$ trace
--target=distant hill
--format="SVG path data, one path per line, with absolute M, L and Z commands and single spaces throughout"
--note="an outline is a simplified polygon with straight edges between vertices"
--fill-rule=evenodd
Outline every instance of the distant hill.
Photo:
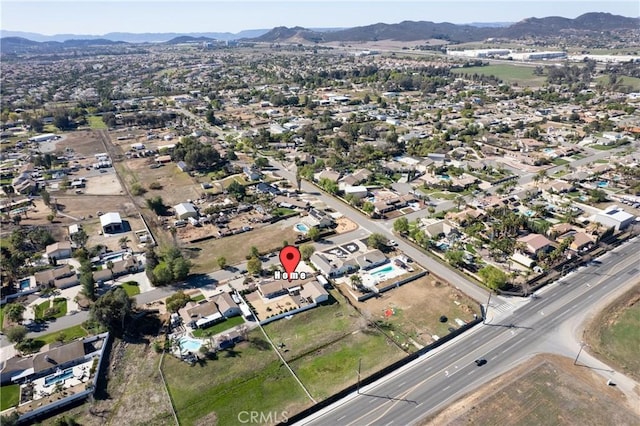
M 565 30 L 575 30 L 589 32 L 609 31 L 616 29 L 636 29 L 640 27 L 640 19 L 620 16 L 607 13 L 588 13 L 573 19 L 560 17 L 530 18 L 504 27 L 496 25 L 461 25 L 449 23 L 437 23 L 426 21 L 406 21 L 395 24 L 380 23 L 323 33 L 299 27 L 290 28 L 284 27 L 278 27 L 259 37 L 252 40 L 257 41 L 278 42 L 295 41 L 302 39 L 312 42 L 353 41 L 372 41 L 389 39 L 399 41 L 412 41 L 430 39 L 439 39 L 455 42 L 481 41 L 487 38 L 520 38 L 530 36 L 560 36 Z
M 83 40 L 81 39 L 77 40 L 73 39 L 62 42 L 53 41 L 43 42 L 39 42 L 20 37 L 5 37 L 0 39 L 0 51 L 3 53 L 9 53 L 29 51 L 53 51 L 74 48 L 82 48 L 90 46 L 105 46 L 127 44 L 123 42 L 101 39 Z
M 212 38 L 206 37 L 179 36 L 163 43 L 168 44 L 176 44 L 193 43 L 214 42 L 218 40 Z

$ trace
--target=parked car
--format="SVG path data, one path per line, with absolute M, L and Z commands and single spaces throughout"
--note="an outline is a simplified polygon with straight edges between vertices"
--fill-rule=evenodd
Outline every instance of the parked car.
M 476 365 L 479 366 L 485 365 L 487 362 L 487 360 L 483 358 L 480 358 L 475 360 Z

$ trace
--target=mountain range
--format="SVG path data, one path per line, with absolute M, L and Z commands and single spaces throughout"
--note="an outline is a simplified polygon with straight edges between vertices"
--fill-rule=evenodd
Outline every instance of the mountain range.
M 0 30 L 0 50 L 4 53 L 10 53 L 54 51 L 91 46 L 107 46 L 131 43 L 163 43 L 174 44 L 192 42 L 242 40 L 254 42 L 311 42 L 315 43 L 373 41 L 382 40 L 410 41 L 438 39 L 454 43 L 459 43 L 485 40 L 489 38 L 503 38 L 516 39 L 525 37 L 560 36 L 568 31 L 595 33 L 624 29 L 640 29 L 640 18 L 631 18 L 608 13 L 592 12 L 580 16 L 574 19 L 560 17 L 528 18 L 516 23 L 481 23 L 467 24 L 437 23 L 426 21 L 405 21 L 395 24 L 376 23 L 371 25 L 349 28 L 323 28 L 309 29 L 301 27 L 277 27 L 271 30 L 262 29 L 246 30 L 238 33 L 220 32 L 188 33 L 110 33 L 100 36 L 63 34 L 52 36 L 14 31 Z

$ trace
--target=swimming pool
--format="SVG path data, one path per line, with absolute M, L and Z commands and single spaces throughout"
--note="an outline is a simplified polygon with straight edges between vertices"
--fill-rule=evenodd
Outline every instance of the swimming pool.
M 30 288 L 30 282 L 31 284 L 30 278 L 25 278 L 19 281 L 20 288 L 21 290 L 25 290 Z
M 57 383 L 65 380 L 69 378 L 73 377 L 73 369 L 71 368 L 66 369 L 66 370 L 58 372 L 55 373 L 44 378 L 44 385 L 47 386 L 53 385 Z
M 191 339 L 187 337 L 183 337 L 179 339 L 179 341 L 181 350 L 186 350 L 192 352 L 197 352 L 203 344 L 198 340 Z
M 368 274 L 377 282 L 388 280 L 403 274 L 405 271 L 392 263 L 372 269 Z
M 309 231 L 309 227 L 306 224 L 302 223 L 297 223 L 294 227 L 294 228 L 297 232 L 306 233 Z
M 608 186 L 608 182 L 606 181 L 601 181 L 596 185 L 600 188 L 603 188 Z
M 443 180 L 451 180 L 451 177 L 449 175 L 443 174 L 445 175 L 438 175 L 437 177 Z

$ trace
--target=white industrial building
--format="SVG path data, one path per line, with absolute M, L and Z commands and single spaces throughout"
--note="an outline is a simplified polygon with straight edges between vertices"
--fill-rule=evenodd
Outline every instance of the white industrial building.
M 635 216 L 627 212 L 615 205 L 612 205 L 594 216 L 595 221 L 605 226 L 612 227 L 617 231 L 624 229 L 630 225 L 635 221 Z

